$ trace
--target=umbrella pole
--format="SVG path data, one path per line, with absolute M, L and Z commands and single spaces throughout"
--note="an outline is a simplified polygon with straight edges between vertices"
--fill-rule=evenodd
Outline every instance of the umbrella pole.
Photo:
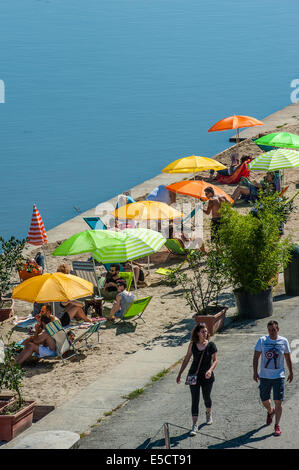
M 148 257 L 148 276 L 150 273 L 150 267 L 149 266 L 150 262 L 150 258 L 148 255 L 147 259 Z
M 137 285 L 137 284 L 134 271 L 132 263 L 132 261 L 130 261 L 132 271 L 133 275 L 135 289 L 136 291 L 136 296 L 138 292 Z
M 46 271 L 47 272 L 49 272 L 48 261 L 47 263 L 47 258 L 44 246 L 44 243 L 42 246 L 42 249 L 44 256 Z
M 236 149 L 237 157 L 239 157 L 239 129 L 237 128 L 236 140 L 237 142 Z
M 92 258 L 94 273 L 97 285 L 98 290 L 98 294 L 100 298 L 101 296 L 100 288 L 99 284 L 99 280 L 97 276 L 96 271 L 95 264 L 93 256 Z

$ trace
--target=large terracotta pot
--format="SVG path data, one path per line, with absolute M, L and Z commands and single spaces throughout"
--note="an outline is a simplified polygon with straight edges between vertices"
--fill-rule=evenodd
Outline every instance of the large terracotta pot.
M 216 313 L 207 315 L 197 316 L 198 321 L 201 323 L 205 323 L 207 327 L 209 335 L 211 336 L 213 335 L 224 326 L 224 324 L 226 316 L 227 307 L 222 307 L 218 306 L 220 307 L 209 307 L 210 311 L 216 311 L 214 312 Z
M 10 307 L 0 308 L 0 322 L 1 322 L 8 319 L 12 317 L 14 313 L 13 309 L 14 305 L 14 299 L 10 298 L 3 298 L 3 296 L 1 300 L 7 302 L 5 303 L 10 302 Z
M 0 441 L 10 441 L 22 432 L 32 425 L 34 406 L 35 408 L 36 402 L 34 401 L 26 402 L 26 406 L 19 411 L 14 414 L 10 415 L 0 415 Z

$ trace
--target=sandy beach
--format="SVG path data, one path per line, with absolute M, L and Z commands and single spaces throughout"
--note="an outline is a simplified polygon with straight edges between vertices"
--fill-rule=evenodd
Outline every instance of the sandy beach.
M 162 248 L 160 252 L 150 256 L 150 274 L 146 278 L 147 287 L 138 289 L 138 297 L 152 295 L 152 299 L 144 314 L 145 324 L 140 320 L 126 324 L 113 325 L 109 321 L 103 326 L 99 344 L 91 350 L 82 349 L 81 355 L 70 360 L 65 365 L 59 360 L 32 362 L 25 365 L 26 376 L 24 382 L 24 394 L 26 398 L 36 400 L 38 405 L 51 405 L 58 406 L 91 383 L 113 365 L 121 361 L 128 355 L 133 353 L 142 348 L 150 348 L 156 338 L 161 337 L 167 330 L 175 325 L 183 325 L 186 318 L 190 319 L 192 315 L 179 288 L 173 288 L 163 283 L 164 277 L 155 273 L 157 268 L 179 264 L 181 258 L 168 255 L 166 248 Z M 77 260 L 88 260 L 88 254 L 62 258 L 56 258 L 50 255 L 54 249 L 62 239 L 49 243 L 46 249 L 49 268 L 49 272 L 55 272 L 59 264 L 66 263 L 71 267 L 71 262 Z M 299 241 L 298 231 L 299 225 L 299 196 L 295 202 L 297 207 L 285 228 L 285 235 L 292 235 L 293 241 Z M 296 191 L 296 185 L 298 181 L 298 170 L 285 170 L 285 184 L 289 186 L 286 195 L 290 198 Z M 256 156 L 261 153 L 260 149 L 249 139 L 239 143 L 239 156 L 247 155 Z M 32 308 L 31 304 L 15 300 L 15 314 L 19 317 L 25 316 L 31 312 Z M 229 164 L 231 152 L 235 150 L 233 146 L 213 157 L 225 164 Z M 204 215 L 204 240 L 208 240 L 210 236 L 209 226 L 210 218 Z M 280 130 L 299 134 L 299 125 L 283 126 Z M 237 185 L 221 185 L 222 189 L 231 195 Z M 250 179 L 260 179 L 264 176 L 265 172 L 251 172 Z M 19 340 L 26 337 L 25 333 L 14 332 L 13 339 Z M 189 197 L 177 196 L 177 202 L 191 202 Z M 208 172 L 203 172 L 199 175 L 205 180 L 209 177 Z M 12 326 L 10 322 L 5 322 L 3 326 L 6 331 Z M 184 175 L 177 175 L 176 181 L 185 179 Z M 141 260 L 146 272 L 147 259 Z M 248 207 L 236 208 L 241 211 L 248 211 Z M 72 233 L 65 233 L 65 239 L 69 237 Z M 32 255 L 39 249 L 33 249 Z M 138 199 L 144 198 L 140 195 Z M 103 272 L 103 268 L 98 269 Z M 143 196 L 146 197 L 146 191 Z

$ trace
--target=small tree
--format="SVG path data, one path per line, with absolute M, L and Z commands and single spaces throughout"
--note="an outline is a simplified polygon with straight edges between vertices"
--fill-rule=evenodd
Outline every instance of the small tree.
M 24 261 L 24 258 L 22 254 L 26 241 L 25 239 L 19 240 L 12 236 L 7 242 L 0 236 L 0 309 L 2 304 L 1 299 L 9 290 L 11 286 L 11 279 L 13 271 L 17 269 L 18 265 Z
M 24 399 L 22 393 L 22 381 L 24 377 L 25 372 L 19 365 L 14 362 L 16 353 L 18 352 L 19 348 L 17 344 L 11 340 L 12 330 L 5 335 L 6 342 L 4 356 L 4 362 L 0 364 L 0 390 L 5 389 L 13 391 L 17 397 L 17 409 L 21 408 L 22 404 L 24 403 Z M 4 338 L 0 334 L 0 340 L 5 344 Z
M 269 194 L 260 192 L 260 197 L 252 211 L 245 215 L 238 212 L 230 206 L 225 205 L 221 208 L 220 245 L 223 255 L 223 261 L 227 278 L 233 287 L 246 292 L 257 293 L 268 289 L 271 283 L 281 268 L 286 266 L 290 258 L 291 244 L 289 238 L 281 239 L 280 230 L 282 223 L 286 221 L 292 211 L 292 207 L 285 207 L 284 202 L 276 193 Z
M 208 315 L 211 310 L 209 307 L 218 306 L 219 296 L 227 285 L 223 270 L 223 263 L 221 253 L 214 244 L 210 244 L 208 252 L 193 250 L 187 255 L 187 264 L 189 269 L 185 272 L 182 268 L 171 273 L 171 279 L 176 285 L 180 285 L 183 289 L 184 295 L 191 310 L 202 315 Z

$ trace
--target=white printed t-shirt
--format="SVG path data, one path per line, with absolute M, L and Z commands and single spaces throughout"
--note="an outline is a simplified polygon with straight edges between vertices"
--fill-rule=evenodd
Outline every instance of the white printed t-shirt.
M 285 337 L 278 336 L 276 340 L 271 340 L 268 334 L 259 338 L 255 347 L 255 351 L 261 352 L 261 363 L 259 375 L 261 379 L 262 378 L 270 379 L 283 378 L 285 377 L 284 360 L 284 353 L 290 353 L 290 349 L 288 341 Z

